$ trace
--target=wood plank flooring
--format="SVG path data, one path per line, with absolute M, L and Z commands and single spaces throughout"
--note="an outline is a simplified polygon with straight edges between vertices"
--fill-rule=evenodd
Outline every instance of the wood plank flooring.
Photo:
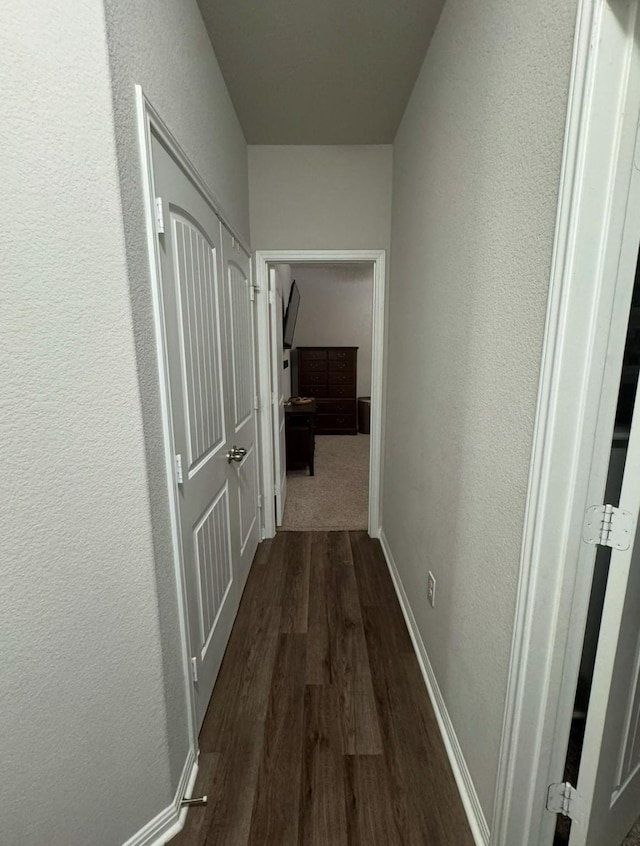
M 474 846 L 472 838 L 397 598 L 379 544 L 362 532 L 284 532 L 259 546 L 200 736 L 200 767 L 194 795 L 209 794 L 208 806 L 190 809 L 184 830 L 171 842 L 177 846 L 400 846 Z

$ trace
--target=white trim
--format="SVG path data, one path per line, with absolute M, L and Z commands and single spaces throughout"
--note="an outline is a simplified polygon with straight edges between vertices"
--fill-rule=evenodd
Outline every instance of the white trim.
M 386 281 L 385 259 L 387 253 L 383 250 L 314 250 L 292 251 L 278 250 L 274 251 L 257 251 L 255 255 L 257 281 L 259 290 L 265 294 L 259 302 L 258 319 L 260 418 L 261 441 L 263 448 L 263 492 L 273 491 L 275 483 L 273 465 L 274 434 L 271 406 L 270 342 L 268 293 L 269 287 L 268 264 L 278 263 L 335 262 L 372 262 L 374 271 L 373 292 L 372 348 L 370 470 L 369 495 L 369 535 L 374 538 L 380 535 L 381 517 L 382 459 L 382 431 L 384 412 L 385 311 Z M 276 529 L 275 505 L 272 496 L 268 495 L 263 500 L 263 537 L 274 537 Z
M 488 846 L 490 833 L 475 787 L 445 703 L 407 596 L 385 533 L 381 529 L 380 542 L 395 589 L 410 635 L 427 690 L 436 718 L 471 831 L 477 846 Z
M 174 457 L 176 453 L 171 412 L 168 364 L 166 358 L 166 339 L 162 301 L 161 268 L 155 226 L 155 195 L 151 148 L 151 130 L 160 135 L 164 133 L 172 155 L 183 157 L 183 153 L 147 100 L 140 86 L 135 85 L 139 148 L 141 165 L 147 242 L 150 271 L 159 383 L 164 451 L 177 596 L 184 685 L 188 707 L 188 729 L 191 753 L 195 755 L 198 745 L 197 725 L 195 699 L 191 674 L 191 653 L 189 641 L 187 598 L 182 561 L 182 549 L 179 510 L 177 499 L 177 483 Z
M 151 127 L 155 134 L 183 170 L 189 179 L 194 184 L 205 200 L 211 207 L 216 215 L 234 237 L 249 258 L 251 254 L 250 246 L 244 239 L 216 196 L 188 157 L 171 131 L 145 95 L 140 85 L 135 85 L 139 132 L 144 124 L 147 134 Z
M 586 506 L 603 501 L 621 359 L 610 344 L 624 345 L 626 319 L 614 289 L 616 241 L 621 235 L 626 203 L 620 201 L 620 165 L 630 169 L 634 151 L 620 149 L 628 66 L 626 45 L 633 34 L 625 30 L 624 14 L 637 5 L 637 0 L 614 7 L 606 0 L 580 0 L 578 13 L 537 414 L 536 418 L 509 677 L 493 817 L 492 846 L 546 846 L 552 842 L 556 817 L 543 809 L 547 785 L 562 778 L 595 554 L 593 548 L 581 543 L 581 523 Z
M 184 826 L 189 807 L 181 807 L 182 798 L 191 798 L 198 771 L 198 763 L 192 750 L 190 750 L 186 759 L 173 802 L 124 843 L 123 846 L 165 846 Z

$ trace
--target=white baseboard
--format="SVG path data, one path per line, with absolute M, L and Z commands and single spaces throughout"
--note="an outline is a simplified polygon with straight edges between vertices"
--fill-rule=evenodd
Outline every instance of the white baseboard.
M 181 807 L 182 799 L 191 797 L 198 770 L 198 764 L 195 752 L 191 749 L 188 755 L 178 784 L 173 802 L 125 842 L 124 846 L 165 846 L 184 826 L 188 809 Z
M 490 831 L 468 768 L 426 650 L 384 531 L 380 530 L 379 538 L 383 551 L 412 641 L 443 740 L 454 776 L 473 836 L 477 846 L 488 846 L 490 839 Z

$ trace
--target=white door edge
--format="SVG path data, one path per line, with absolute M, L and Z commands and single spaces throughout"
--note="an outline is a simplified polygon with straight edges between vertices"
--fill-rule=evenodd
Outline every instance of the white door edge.
M 551 846 L 556 817 L 544 809 L 547 784 L 563 780 L 564 763 L 589 598 L 594 552 L 581 544 L 580 527 L 586 505 L 600 504 L 606 481 L 613 423 L 597 413 L 601 395 L 613 397 L 613 416 L 619 381 L 615 362 L 606 363 L 609 331 L 626 336 L 627 313 L 617 307 L 613 290 L 606 284 L 616 240 L 621 240 L 624 211 L 613 202 L 624 169 L 632 167 L 633 151 L 618 151 L 622 132 L 621 109 L 615 94 L 625 87 L 628 67 L 624 49 L 634 32 L 620 22 L 620 8 L 635 9 L 639 0 L 610 3 L 605 0 L 579 0 L 546 327 L 521 558 L 515 623 L 491 835 L 491 846 Z
M 372 538 L 380 537 L 383 452 L 383 430 L 385 395 L 384 390 L 386 269 L 386 250 L 288 250 L 262 251 L 255 252 L 256 274 L 260 291 L 269 291 L 269 264 L 283 263 L 328 262 L 371 262 L 373 266 L 373 294 L 370 463 L 369 487 L 368 532 Z M 275 482 L 273 469 L 274 463 L 274 441 L 275 435 L 270 405 L 270 398 L 272 390 L 270 368 L 263 364 L 259 371 L 260 397 L 260 422 L 261 440 L 264 450 L 262 465 L 262 491 L 273 491 Z M 258 361 L 271 362 L 268 296 L 263 296 L 258 311 L 258 336 L 259 348 Z M 263 536 L 267 538 L 276 535 L 276 517 L 273 497 L 265 496 L 263 503 Z

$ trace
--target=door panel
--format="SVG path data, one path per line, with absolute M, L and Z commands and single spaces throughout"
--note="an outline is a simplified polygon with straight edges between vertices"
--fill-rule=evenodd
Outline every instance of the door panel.
M 188 473 L 192 475 L 202 463 L 214 454 L 225 443 L 224 396 L 222 389 L 222 347 L 219 314 L 219 303 L 215 283 L 215 249 L 195 225 L 172 210 L 172 222 L 176 247 L 174 272 L 177 282 L 178 312 L 182 317 L 180 325 L 182 364 L 186 398 L 184 412 L 187 423 Z M 213 404 L 209 401 L 209 397 L 218 397 L 219 401 Z
M 257 519 L 257 510 L 256 506 L 258 494 L 258 469 L 256 449 L 254 444 L 249 450 L 238 470 L 239 490 L 240 529 L 241 553 L 245 548 L 249 541 Z
M 252 414 L 255 388 L 253 378 L 252 363 L 246 352 L 251 349 L 252 327 L 250 309 L 250 281 L 234 259 L 229 259 L 227 266 L 228 289 L 230 308 L 230 324 L 231 358 L 234 393 L 234 423 L 236 433 Z
M 273 415 L 273 430 L 275 434 L 274 445 L 274 468 L 276 511 L 276 526 L 282 525 L 286 498 L 286 452 L 285 405 L 283 367 L 284 344 L 283 339 L 283 318 L 284 310 L 282 294 L 277 285 L 275 269 L 271 268 L 269 272 L 270 298 L 270 325 L 272 369 L 271 380 L 272 390 L 276 395 L 276 402 L 272 403 Z M 317 363 L 323 367 L 326 363 L 321 361 Z
M 618 846 L 640 815 L 640 741 L 638 719 L 640 712 L 640 540 L 637 535 L 628 550 L 612 550 L 582 756 L 577 788 L 586 801 L 585 817 L 572 822 L 570 846 Z M 640 411 L 636 405 L 623 481 L 620 507 L 633 513 L 637 520 L 640 501 Z
M 257 419 L 257 379 L 255 369 L 255 326 L 254 307 L 255 299 L 252 284 L 250 260 L 225 226 L 221 224 L 222 259 L 227 301 L 226 319 L 230 365 L 229 369 L 233 399 L 232 416 L 233 445 L 247 450 L 240 463 L 232 462 L 230 467 L 232 496 L 231 501 L 231 526 L 234 533 L 234 561 L 237 556 L 237 587 L 241 594 L 260 538 Z
M 200 628 L 199 648 L 203 660 L 213 637 L 218 614 L 223 606 L 232 583 L 232 572 L 228 485 L 226 483 L 194 529 L 195 564 L 198 583 L 198 597 Z
M 247 255 L 233 253 L 233 264 L 223 258 L 225 239 L 215 212 L 160 142 L 152 136 L 152 155 L 155 189 L 162 203 L 166 231 L 157 238 L 160 259 L 162 304 L 174 450 L 182 459 L 182 480 L 176 491 L 191 654 L 197 677 L 194 686 L 197 727 L 202 724 L 238 607 L 241 593 L 257 544 L 257 459 L 255 429 L 252 317 L 250 305 L 250 267 Z M 248 449 L 241 465 L 228 461 L 227 454 L 234 444 Z

